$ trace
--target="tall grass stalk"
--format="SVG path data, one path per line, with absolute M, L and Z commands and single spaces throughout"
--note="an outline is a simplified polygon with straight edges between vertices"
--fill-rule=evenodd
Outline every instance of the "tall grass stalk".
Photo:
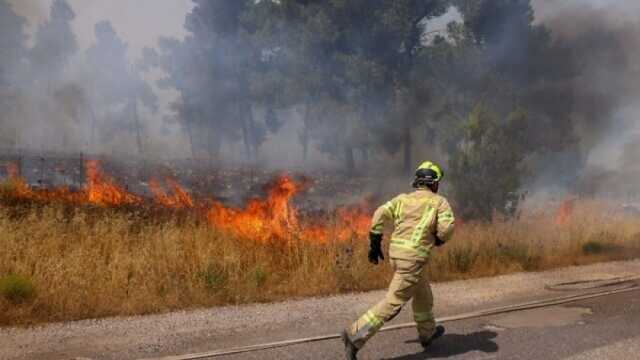
M 28 280 L 33 287 L 25 297 L 16 302 L 9 296 L 0 296 L 0 325 L 14 325 L 121 315 L 146 314 L 181 309 L 241 303 L 274 301 L 294 297 L 314 296 L 385 288 L 392 273 L 389 266 L 372 266 L 367 261 L 367 239 L 327 244 L 316 244 L 298 241 L 258 243 L 216 231 L 200 217 L 178 211 L 162 211 L 150 209 L 109 209 L 52 204 L 4 203 L 0 205 L 0 277 L 18 275 Z M 569 222 L 560 226 L 555 223 L 552 214 L 524 214 L 517 220 L 505 220 L 459 226 L 454 239 L 444 247 L 436 249 L 429 261 L 428 271 L 432 281 L 439 281 L 497 275 L 519 271 L 532 271 L 564 266 L 630 258 L 640 254 L 640 221 L 614 212 L 603 212 L 603 203 L 584 203 L 577 207 Z

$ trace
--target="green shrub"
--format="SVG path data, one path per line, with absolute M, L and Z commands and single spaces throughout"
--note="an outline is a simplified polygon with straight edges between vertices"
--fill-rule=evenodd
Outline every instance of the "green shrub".
M 9 301 L 14 304 L 19 304 L 27 301 L 33 298 L 35 294 L 35 287 L 30 279 L 17 275 L 8 275 L 0 278 L 0 295 Z
M 199 274 L 204 284 L 205 288 L 211 291 L 215 291 L 219 290 L 223 288 L 227 282 L 228 278 L 228 274 L 221 266 L 214 264 L 209 264 L 206 269 Z
M 518 243 L 506 244 L 508 245 L 498 244 L 497 257 L 502 258 L 504 262 L 511 262 L 520 264 L 523 270 L 528 271 L 535 270 L 539 268 L 542 259 L 539 254 L 535 254 L 531 251 L 530 247 L 525 244 Z
M 461 273 L 466 273 L 470 271 L 478 255 L 472 248 L 468 247 L 462 248 L 454 248 L 449 251 L 447 255 L 448 257 L 448 261 L 452 269 Z
M 258 288 L 264 285 L 267 279 L 267 273 L 262 266 L 256 266 L 251 272 L 249 276 L 249 280 L 254 287 Z
M 613 244 L 592 240 L 583 244 L 582 249 L 583 253 L 587 255 L 594 255 L 614 252 L 617 248 Z

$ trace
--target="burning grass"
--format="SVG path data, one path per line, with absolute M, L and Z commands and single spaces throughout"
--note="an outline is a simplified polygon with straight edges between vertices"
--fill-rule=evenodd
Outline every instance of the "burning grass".
M 287 298 L 330 294 L 385 288 L 391 274 L 388 266 L 372 266 L 367 261 L 366 229 L 370 210 L 366 205 L 340 209 L 320 219 L 306 219 L 291 205 L 290 200 L 301 188 L 301 184 L 282 176 L 269 185 L 264 199 L 253 199 L 241 208 L 228 208 L 216 201 L 195 201 L 175 183 L 165 182 L 168 192 L 158 182 L 152 201 L 140 198 L 113 206 L 113 199 L 133 199 L 109 196 L 90 197 L 91 182 L 80 192 L 58 190 L 40 193 L 12 180 L 0 188 L 0 279 L 11 285 L 19 278 L 21 287 L 7 286 L 6 294 L 0 293 L 0 325 L 24 324 L 119 315 L 145 314 L 187 308 L 281 300 Z M 484 276 L 630 258 L 640 254 L 640 225 L 636 219 L 625 215 L 606 204 L 587 201 L 575 201 L 570 210 L 562 209 L 560 215 L 545 211 L 524 213 L 518 220 L 498 220 L 490 224 L 465 224 L 459 227 L 455 239 L 432 256 L 429 266 L 430 277 L 436 281 Z M 123 190 L 100 175 L 99 188 Z M 16 293 L 29 294 L 16 302 Z

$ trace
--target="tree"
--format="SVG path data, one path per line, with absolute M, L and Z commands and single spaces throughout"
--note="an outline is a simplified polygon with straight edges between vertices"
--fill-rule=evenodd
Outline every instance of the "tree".
M 16 14 L 6 0 L 0 0 L 0 86 L 8 87 L 13 86 L 20 82 L 19 75 L 24 75 L 20 72 L 24 67 L 26 52 L 26 38 L 25 29 L 26 19 Z
M 251 45 L 250 36 L 255 30 L 250 23 L 243 22 L 243 15 L 247 13 L 250 6 L 259 6 L 251 0 L 215 0 L 211 1 L 197 0 L 196 5 L 187 18 L 186 27 L 204 48 L 210 59 L 215 65 L 216 79 L 225 86 L 224 90 L 213 94 L 216 98 L 206 100 L 216 102 L 218 113 L 222 116 L 231 116 L 241 133 L 247 157 L 252 160 L 256 158 L 258 149 L 264 138 L 264 128 L 257 124 L 254 117 L 254 110 L 251 89 L 251 76 L 262 54 L 258 48 Z M 215 130 L 215 125 L 210 127 Z
M 495 212 L 509 215 L 513 214 L 521 197 L 522 176 L 526 173 L 523 161 L 531 149 L 527 147 L 527 114 L 522 110 L 516 110 L 503 118 L 483 104 L 478 104 L 463 125 L 457 151 L 452 154 L 449 163 L 449 178 L 453 186 L 453 195 L 457 202 L 458 210 L 462 218 L 491 220 Z
M 31 51 L 32 72 L 36 79 L 42 80 L 46 81 L 46 87 L 48 92 L 52 91 L 54 86 L 53 81 L 57 80 L 56 76 L 60 76 L 71 58 L 77 52 L 77 44 L 75 36 L 71 28 L 71 22 L 76 16 L 73 10 L 66 0 L 54 0 L 50 9 L 50 15 L 48 21 L 41 25 L 38 29 L 35 36 L 35 44 Z
M 7 143 L 15 143 L 15 135 L 10 135 L 9 127 L 14 124 L 8 124 L 14 120 L 10 115 L 16 111 L 16 98 L 19 93 L 18 89 L 24 85 L 21 78 L 26 74 L 26 41 L 25 28 L 26 20 L 16 14 L 8 3 L 4 0 L 0 0 L 0 126 L 3 130 L 0 136 L 0 144 Z
M 165 38 L 161 39 L 159 49 L 146 49 L 141 66 L 144 71 L 154 67 L 162 69 L 166 75 L 157 82 L 161 88 L 174 88 L 181 94 L 180 100 L 172 105 L 175 115 L 187 135 L 190 144 L 192 156 L 195 157 L 200 149 L 206 151 L 211 159 L 216 158 L 224 141 L 232 142 L 240 138 L 240 129 L 236 116 L 238 107 L 234 105 L 237 100 L 236 85 L 224 72 L 225 68 L 220 65 L 221 56 L 216 53 L 215 38 L 207 28 L 198 26 L 199 21 L 192 17 L 188 25 L 192 32 L 182 41 Z
M 464 209 L 463 214 L 470 218 L 490 219 L 494 211 L 509 214 L 517 204 L 518 192 L 525 181 L 527 162 L 532 156 L 560 150 L 570 145 L 573 139 L 572 104 L 566 97 L 566 84 L 577 75 L 571 54 L 566 51 L 563 44 L 552 41 L 547 28 L 533 23 L 533 13 L 528 0 L 466 1 L 456 1 L 465 22 L 450 24 L 446 36 L 438 36 L 421 55 L 418 70 L 431 86 L 431 105 L 437 109 L 429 126 L 439 143 L 449 156 L 449 165 L 451 169 L 454 199 Z M 485 177 L 499 171 L 501 178 L 491 184 L 484 181 Z M 566 67 L 556 67 L 558 61 L 570 65 Z M 482 177 L 476 180 L 475 173 Z
M 139 102 L 153 111 L 157 111 L 157 98 L 150 87 L 126 58 L 127 44 L 121 40 L 109 22 L 103 21 L 95 25 L 96 43 L 86 51 L 87 60 L 95 75 L 95 84 L 97 91 L 94 101 L 98 101 L 104 111 L 109 112 L 116 107 L 122 107 L 119 122 L 110 124 L 101 124 L 105 126 L 114 126 L 118 128 L 132 128 L 135 135 L 138 154 L 143 155 L 142 131 L 143 131 L 139 118 L 138 106 Z M 134 124 L 128 127 L 127 124 Z M 95 128 L 95 124 L 90 127 Z
M 177 90 L 182 97 L 172 105 L 173 115 L 167 117 L 166 121 L 175 121 L 179 123 L 187 135 L 189 141 L 192 157 L 196 158 L 196 135 L 203 133 L 197 129 L 201 121 L 198 108 L 204 106 L 203 96 L 195 96 L 201 88 L 195 83 L 208 80 L 210 72 L 196 66 L 202 64 L 202 61 L 196 62 L 197 47 L 192 36 L 188 36 L 183 42 L 173 39 L 161 38 L 159 42 L 159 49 L 144 48 L 139 67 L 142 71 L 147 71 L 152 68 L 161 68 L 165 75 L 157 82 L 161 89 L 172 88 Z
M 423 45 L 421 41 L 426 21 L 446 12 L 448 1 L 304 1 L 281 1 L 273 15 L 281 19 L 274 28 L 280 41 L 275 48 L 286 64 L 289 90 L 287 97 L 302 105 L 304 126 L 300 136 L 305 159 L 311 136 L 315 133 L 321 149 L 343 159 L 347 171 L 352 172 L 355 167 L 355 151 L 359 150 L 365 163 L 375 136 L 397 131 L 397 123 L 388 121 L 394 111 L 401 112 L 396 107 L 401 102 L 397 94 L 404 94 L 413 66 L 413 59 Z M 342 116 L 330 117 L 323 108 L 332 103 L 341 103 Z M 402 133 L 408 134 L 411 142 L 412 121 L 407 121 Z M 402 143 L 400 137 L 395 137 L 398 141 L 386 148 L 395 151 Z M 406 145 L 409 155 L 411 144 Z
M 248 159 L 256 159 L 258 150 L 266 135 L 266 126 L 255 121 L 255 104 L 274 102 L 265 95 L 270 87 L 265 86 L 268 75 L 262 65 L 265 58 L 252 36 L 256 30 L 246 18 L 250 7 L 258 7 L 256 2 L 245 0 L 237 1 L 225 0 L 203 1 L 197 0 L 193 9 L 187 16 L 185 27 L 189 34 L 183 41 L 172 39 L 161 39 L 159 51 L 147 49 L 142 68 L 159 67 L 167 74 L 158 84 L 162 87 L 173 87 L 181 93 L 181 99 L 173 107 L 187 134 L 191 145 L 192 156 L 196 156 L 197 148 L 205 148 L 212 159 L 217 156 L 223 141 L 232 142 L 242 139 Z M 271 128 L 278 130 L 272 106 L 262 112 L 270 117 Z
M 388 154 L 398 157 L 405 173 L 414 168 L 412 153 L 420 139 L 441 150 L 455 175 L 453 194 L 466 216 L 487 219 L 494 212 L 510 213 L 516 203 L 532 157 L 566 148 L 573 142 L 572 101 L 566 101 L 568 85 L 580 72 L 580 67 L 566 45 L 552 38 L 548 28 L 535 23 L 529 0 L 291 0 L 266 1 L 197 0 L 185 23 L 189 34 L 183 41 L 164 39 L 157 52 L 149 49 L 146 63 L 163 68 L 167 74 L 160 84 L 177 88 L 183 98 L 173 107 L 191 141 L 192 149 L 205 146 L 213 157 L 222 142 L 242 141 L 248 157 L 254 160 L 264 139 L 281 128 L 280 110 L 297 110 L 303 119 L 300 134 L 302 158 L 306 159 L 311 145 L 342 162 L 347 172 L 354 172 L 356 167 L 369 168 L 368 157 Z M 446 31 L 434 37 L 426 32 L 428 22 L 446 12 L 452 5 L 457 8 L 464 21 L 449 24 Z M 509 174 L 486 190 L 484 182 L 469 183 L 466 170 L 486 174 L 501 169 Z
M 49 18 L 36 30 L 34 45 L 29 52 L 29 75 L 25 77 L 30 83 L 28 98 L 29 106 L 37 112 L 39 116 L 33 118 L 37 123 L 28 130 L 37 137 L 36 141 L 43 145 L 53 145 L 56 138 L 60 148 L 69 148 L 69 132 L 74 127 L 69 121 L 75 120 L 67 116 L 56 99 L 56 94 L 61 88 L 66 86 L 66 76 L 69 64 L 77 52 L 77 43 L 71 25 L 76 15 L 66 0 L 55 0 L 51 2 Z
M 417 68 L 422 65 L 419 61 L 420 54 L 425 51 L 425 43 L 426 25 L 428 21 L 444 14 L 449 6 L 449 1 L 425 1 L 406 0 L 386 3 L 386 7 L 382 15 L 382 38 L 387 39 L 389 49 L 382 53 L 393 84 L 392 97 L 392 109 L 391 118 L 396 119 L 394 127 L 399 136 L 397 138 L 403 146 L 403 167 L 404 173 L 408 173 L 415 167 L 411 154 L 414 141 L 413 135 L 417 126 L 425 121 L 426 114 L 423 110 L 429 102 L 431 96 L 428 90 L 424 85 L 425 79 L 418 76 L 419 72 Z

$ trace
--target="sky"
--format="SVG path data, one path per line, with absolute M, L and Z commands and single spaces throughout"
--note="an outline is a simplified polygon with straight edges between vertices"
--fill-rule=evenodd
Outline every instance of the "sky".
M 633 19 L 637 20 L 637 16 L 640 11 L 640 1 L 636 0 L 532 0 L 532 5 L 536 13 L 536 18 L 543 21 L 548 18 L 553 17 L 559 13 L 565 14 L 573 9 L 587 7 L 596 10 L 601 10 L 605 9 L 610 13 L 614 13 L 622 19 Z
M 155 46 L 161 36 L 181 38 L 185 36 L 184 25 L 185 16 L 193 7 L 191 0 L 67 0 L 77 15 L 72 25 L 81 49 L 86 49 L 95 41 L 94 30 L 95 23 L 105 20 L 110 20 L 118 34 L 129 44 L 129 56 L 131 60 L 137 59 L 145 46 Z M 38 25 L 47 19 L 52 0 L 8 0 L 17 12 L 28 19 L 30 26 L 30 36 L 34 33 Z
M 110 20 L 116 30 L 130 45 L 129 56 L 131 60 L 135 60 L 145 46 L 154 46 L 157 42 L 158 38 L 164 36 L 181 38 L 185 35 L 184 24 L 185 15 L 193 8 L 192 0 L 68 0 L 78 16 L 72 24 L 76 34 L 81 48 L 86 49 L 94 42 L 93 26 L 103 20 Z M 543 21 L 576 8 L 581 7 L 619 9 L 615 13 L 622 18 L 636 16 L 640 11 L 640 1 L 634 0 L 531 0 L 538 21 Z M 31 35 L 35 30 L 38 24 L 46 20 L 52 0 L 9 0 L 17 12 L 29 19 Z M 459 18 L 455 12 L 451 12 L 441 19 L 436 19 L 430 28 L 435 29 L 443 28 L 449 20 L 454 20 Z
M 183 38 L 185 34 L 184 25 L 185 16 L 193 7 L 191 0 L 68 0 L 75 11 L 77 16 L 72 24 L 81 48 L 86 50 L 94 41 L 94 25 L 103 20 L 110 20 L 119 35 L 129 43 L 129 58 L 133 61 L 139 57 L 144 46 L 155 46 L 160 37 L 168 37 Z M 544 21 L 558 15 L 579 7 L 619 9 L 618 15 L 622 18 L 640 13 L 640 1 L 634 0 L 531 0 L 538 21 Z M 52 0 L 8 0 L 17 12 L 28 19 L 32 36 L 39 24 L 46 20 Z M 452 11 L 440 19 L 435 19 L 429 26 L 429 30 L 444 29 L 448 21 L 458 20 L 459 16 L 456 11 Z

